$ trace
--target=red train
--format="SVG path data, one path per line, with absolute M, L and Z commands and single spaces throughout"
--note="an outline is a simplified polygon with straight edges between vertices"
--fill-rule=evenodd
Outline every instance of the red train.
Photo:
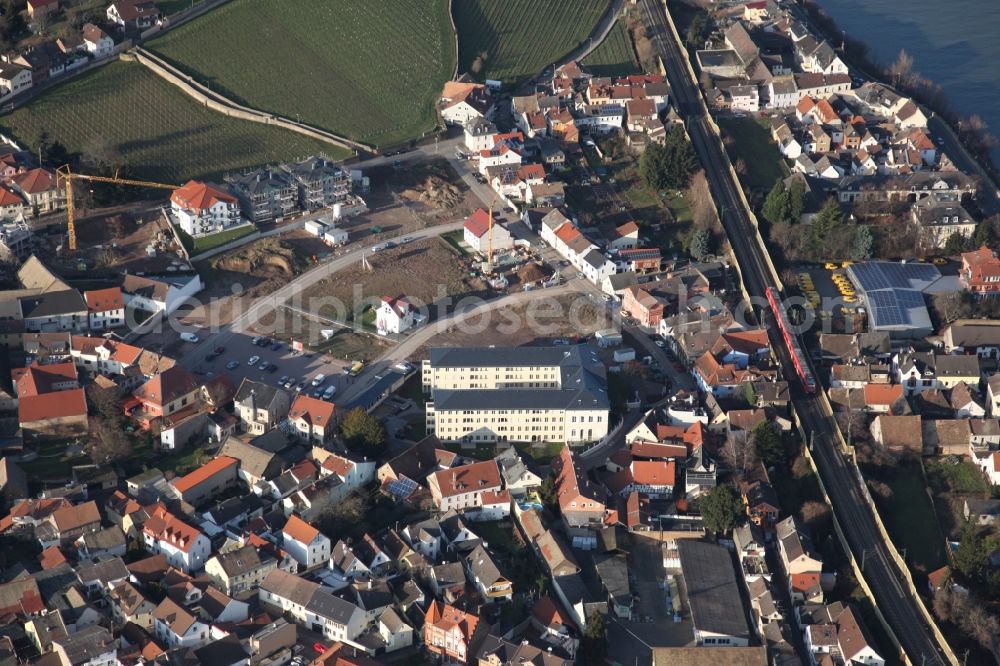
M 816 390 L 816 383 L 804 354 L 797 334 L 793 333 L 780 293 L 774 287 L 768 287 L 766 291 L 768 301 L 783 336 L 786 346 L 789 351 L 796 374 L 800 380 L 806 393 L 814 394 Z

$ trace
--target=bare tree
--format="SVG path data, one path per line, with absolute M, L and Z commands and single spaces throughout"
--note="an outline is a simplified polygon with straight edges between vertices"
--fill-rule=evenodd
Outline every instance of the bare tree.
M 96 463 L 113 462 L 127 458 L 131 454 L 132 448 L 128 437 L 118 424 L 99 417 L 90 418 L 90 428 L 91 458 Z
M 895 87 L 909 87 L 915 76 L 913 69 L 913 58 L 902 48 L 895 62 L 890 66 L 889 71 Z
M 722 230 L 712 199 L 708 182 L 705 176 L 704 170 L 700 170 L 693 176 L 687 191 L 687 200 L 691 208 L 693 221 L 695 226 L 708 228 L 716 234 L 721 234 Z
M 755 448 L 747 437 L 736 436 L 728 438 L 721 451 L 721 456 L 723 461 L 729 469 L 744 479 L 757 463 L 757 456 Z

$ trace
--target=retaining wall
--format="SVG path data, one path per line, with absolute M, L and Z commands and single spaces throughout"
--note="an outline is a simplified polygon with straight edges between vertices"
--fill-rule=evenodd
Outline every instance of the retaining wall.
M 323 130 L 241 105 L 209 89 L 157 56 L 137 45 L 131 52 L 139 62 L 159 76 L 177 87 L 204 106 L 227 116 L 267 125 L 277 126 L 303 135 L 316 140 L 327 142 L 352 151 L 377 152 L 372 147 Z

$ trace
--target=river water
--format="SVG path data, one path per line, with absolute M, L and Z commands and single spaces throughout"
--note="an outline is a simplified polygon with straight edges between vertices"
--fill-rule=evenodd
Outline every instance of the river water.
M 994 135 L 1000 137 L 1000 0 L 844 0 L 817 0 L 849 37 L 865 42 L 873 60 L 886 64 L 894 62 L 900 50 L 904 48 L 913 59 L 914 70 L 942 86 L 951 106 L 962 116 L 979 115 L 987 124 Z M 1000 146 L 993 153 L 994 164 L 1000 165 Z

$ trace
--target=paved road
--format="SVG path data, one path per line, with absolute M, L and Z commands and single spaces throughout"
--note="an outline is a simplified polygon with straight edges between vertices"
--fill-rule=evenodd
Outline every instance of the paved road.
M 944 152 L 951 158 L 957 168 L 965 173 L 977 175 L 981 180 L 981 186 L 977 194 L 976 199 L 981 211 L 987 216 L 1000 212 L 1000 196 L 994 182 L 979 163 L 972 157 L 961 143 L 949 124 L 939 116 L 924 109 L 929 113 L 928 126 L 934 136 L 942 139 Z
M 917 605 L 920 601 L 910 596 L 901 580 L 902 574 L 893 564 L 886 544 L 882 542 L 869 508 L 860 493 L 850 469 L 838 450 L 834 434 L 836 427 L 833 417 L 824 413 L 818 399 L 799 394 L 793 401 L 805 431 L 813 435 L 812 450 L 835 513 L 855 557 L 866 562 L 864 574 L 877 603 L 911 661 L 926 666 L 947 663 Z M 664 62 L 680 114 L 687 120 L 687 127 L 705 170 L 747 289 L 751 295 L 760 297 L 773 283 L 747 213 L 742 206 L 737 184 L 731 179 L 726 156 L 706 121 L 705 112 L 696 84 L 690 79 L 679 48 L 666 24 L 663 6 L 654 0 L 639 0 L 650 35 Z M 778 350 L 783 367 L 791 367 L 786 348 L 775 326 L 768 326 L 774 349 Z M 764 312 L 764 324 L 770 324 L 770 312 Z

